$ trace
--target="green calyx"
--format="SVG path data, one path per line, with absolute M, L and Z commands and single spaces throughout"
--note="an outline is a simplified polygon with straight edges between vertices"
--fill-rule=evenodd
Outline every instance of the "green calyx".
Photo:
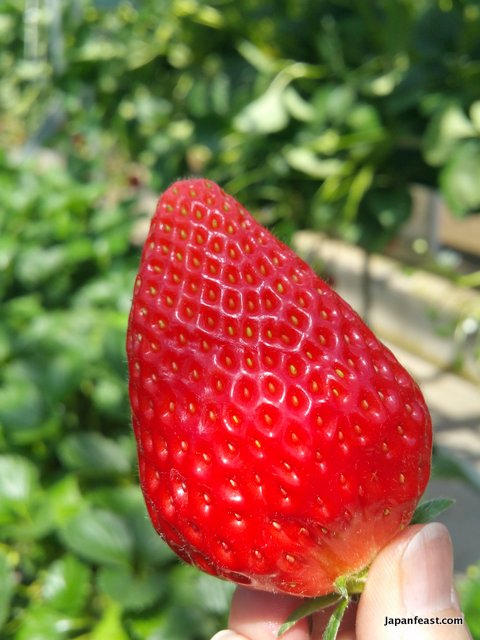
M 300 620 L 328 607 L 336 606 L 335 607 L 323 635 L 322 640 L 335 640 L 343 616 L 353 596 L 362 593 L 368 574 L 368 566 L 356 573 L 344 576 L 340 576 L 335 582 L 335 591 L 329 594 L 309 599 L 292 613 L 282 625 L 278 632 L 278 637 L 282 636 Z

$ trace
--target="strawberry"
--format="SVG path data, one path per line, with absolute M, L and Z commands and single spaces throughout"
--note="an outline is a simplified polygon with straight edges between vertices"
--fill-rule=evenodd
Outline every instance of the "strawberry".
M 368 566 L 379 550 L 409 522 L 430 475 L 431 421 L 422 394 L 413 379 L 345 301 L 329 288 L 295 253 L 258 224 L 242 206 L 210 180 L 194 179 L 174 183 L 160 198 L 145 245 L 135 286 L 127 338 L 132 419 L 137 442 L 141 484 L 152 523 L 160 535 L 183 560 L 219 577 L 264 590 L 312 597 L 333 592 L 340 576 L 351 576 Z

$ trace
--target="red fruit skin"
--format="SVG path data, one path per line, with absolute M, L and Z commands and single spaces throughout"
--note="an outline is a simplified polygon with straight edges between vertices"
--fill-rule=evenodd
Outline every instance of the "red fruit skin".
M 335 579 L 366 567 L 382 547 L 409 522 L 430 475 L 431 420 L 419 387 L 386 347 L 381 344 L 353 310 L 295 254 L 258 224 L 242 206 L 210 181 L 201 179 L 176 182 L 160 198 L 144 248 L 135 286 L 127 337 L 130 395 L 133 425 L 137 441 L 140 479 L 150 517 L 158 533 L 182 559 L 211 574 L 260 589 L 313 597 L 333 591 Z

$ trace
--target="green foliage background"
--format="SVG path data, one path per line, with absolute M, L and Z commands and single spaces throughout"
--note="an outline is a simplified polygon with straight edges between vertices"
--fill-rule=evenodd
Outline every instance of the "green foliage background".
M 124 334 L 141 239 L 157 194 L 177 177 L 205 174 L 236 195 L 284 239 L 297 227 L 322 229 L 374 250 L 383 247 L 409 216 L 408 186 L 415 181 L 440 188 L 453 211 L 461 216 L 480 206 L 480 8 L 477 2 L 464 0 L 377 0 L 370 2 L 295 0 L 130 0 L 3 0 L 0 16 L 0 470 L 0 637 L 6 640 L 161 640 L 205 640 L 224 624 L 231 586 L 179 564 L 151 530 L 137 484 L 135 454 L 127 404 Z M 472 581 L 465 588 L 467 609 L 479 600 Z

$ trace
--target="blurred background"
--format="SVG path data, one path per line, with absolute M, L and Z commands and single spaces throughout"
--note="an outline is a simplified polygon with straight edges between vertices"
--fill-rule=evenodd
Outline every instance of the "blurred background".
M 474 638 L 480 638 L 480 393 L 480 222 L 480 3 L 476 0 L 210 0 L 0 0 L 0 639 L 18 640 L 205 640 L 224 625 L 232 587 L 179 563 L 152 531 L 138 487 L 134 443 L 130 428 L 124 343 L 131 293 L 142 242 L 159 193 L 178 177 L 204 175 L 218 182 L 285 241 L 294 245 L 370 322 L 420 380 L 431 406 L 436 428 L 433 492 L 438 488 L 458 499 L 449 522 L 454 531 L 459 591 Z

